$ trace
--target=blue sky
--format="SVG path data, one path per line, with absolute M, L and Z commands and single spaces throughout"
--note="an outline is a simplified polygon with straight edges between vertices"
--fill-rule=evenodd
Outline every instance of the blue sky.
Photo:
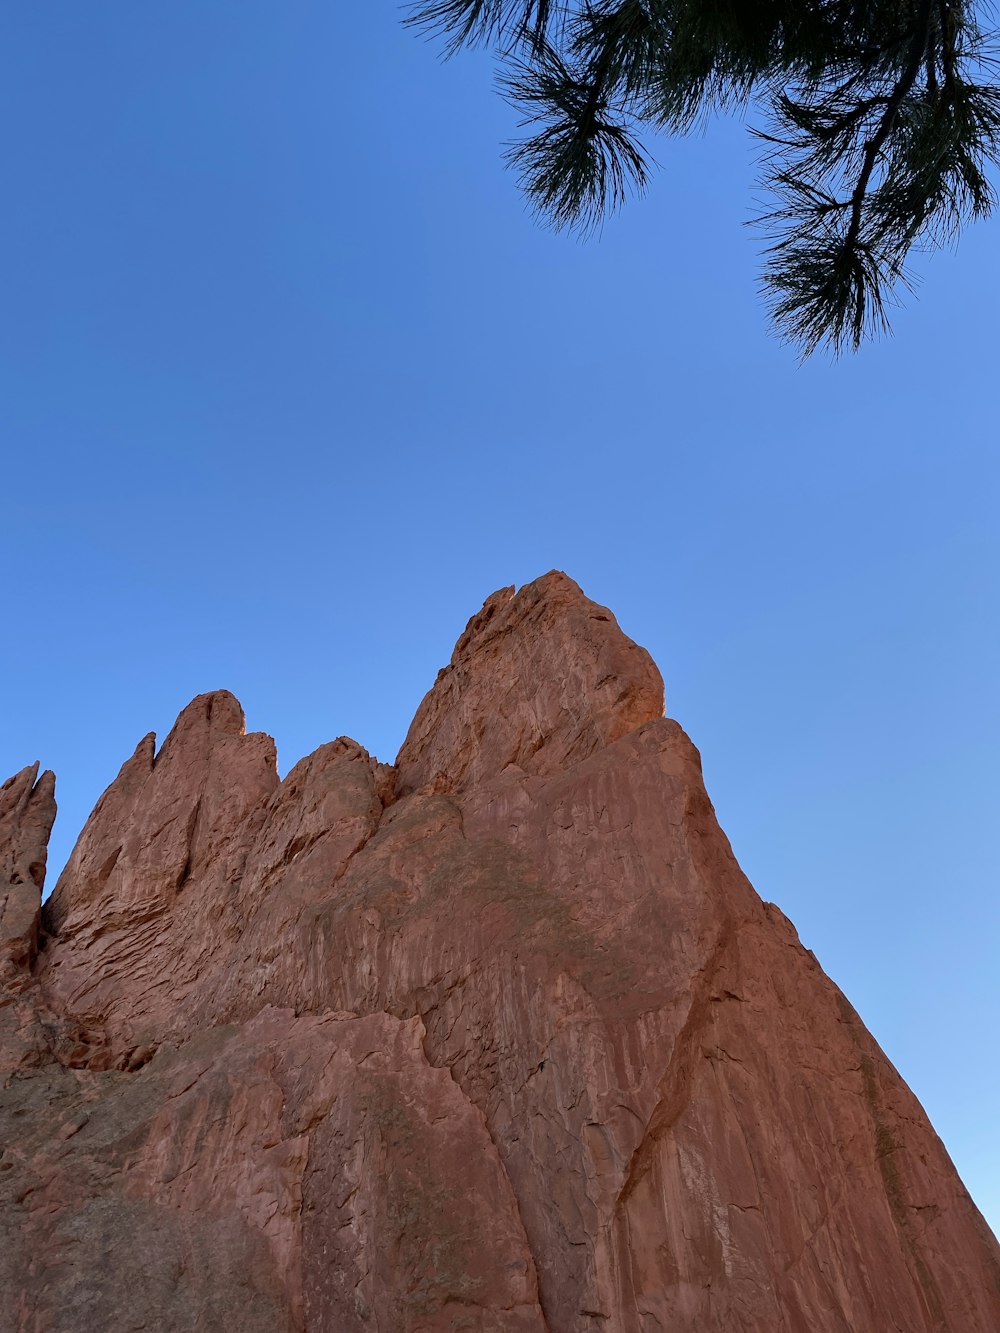
M 1000 287 L 996 222 L 969 232 L 958 249 L 921 264 L 921 294 L 896 316 L 896 336 L 850 360 L 802 365 L 770 337 L 756 291 L 752 144 L 738 123 L 655 148 L 662 168 L 648 194 L 586 244 L 541 230 L 527 214 L 499 154 L 514 128 L 481 55 L 442 64 L 387 5 L 205 0 L 63 3 L 5 6 L 0 17 L 0 129 L 3 169 L 0 367 L 6 623 L 0 761 L 4 776 L 36 758 L 58 772 L 57 869 L 96 798 L 145 731 L 163 733 L 195 692 L 227 686 L 243 700 L 250 726 L 276 736 L 282 770 L 323 741 L 345 732 L 388 759 L 466 619 L 494 588 L 563 567 L 653 652 L 666 678 L 668 707 L 698 743 L 719 817 L 756 888 L 788 913 L 924 1103 L 981 1208 L 1000 1226 L 997 946 L 998 500 L 995 325 Z

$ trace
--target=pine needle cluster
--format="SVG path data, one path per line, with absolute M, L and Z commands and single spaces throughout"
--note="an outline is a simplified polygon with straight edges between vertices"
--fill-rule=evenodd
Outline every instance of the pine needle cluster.
M 685 133 L 710 112 L 754 106 L 766 119 L 759 131 L 763 182 L 775 202 L 757 219 L 767 230 L 763 286 L 778 332 L 808 355 L 823 345 L 839 352 L 888 327 L 887 310 L 908 285 L 907 257 L 915 247 L 933 248 L 954 239 L 964 222 L 988 216 L 997 201 L 989 173 L 1000 157 L 1000 100 L 992 38 L 977 6 L 964 0 L 421 0 L 407 21 L 443 36 L 449 53 L 472 44 L 490 44 L 499 54 L 503 94 L 520 109 L 525 136 L 507 154 L 533 207 L 554 226 L 588 231 L 647 183 L 653 164 L 642 138 L 648 130 Z

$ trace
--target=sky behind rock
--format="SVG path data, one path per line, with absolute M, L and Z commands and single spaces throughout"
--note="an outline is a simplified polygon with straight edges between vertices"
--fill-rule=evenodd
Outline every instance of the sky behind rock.
M 919 297 L 896 315 L 896 337 L 841 363 L 797 361 L 770 337 L 756 291 L 752 143 L 736 123 L 655 150 L 662 168 L 649 195 L 585 245 L 536 227 L 498 159 L 514 119 L 491 91 L 488 61 L 472 55 L 443 65 L 387 5 L 107 2 L 100 6 L 12 7 L 2 16 L 0 98 L 5 186 L 0 332 L 7 628 L 0 761 L 3 777 L 36 758 L 57 771 L 56 870 L 95 800 L 146 730 L 165 731 L 194 693 L 225 686 L 241 697 L 251 726 L 276 736 L 282 771 L 321 742 L 346 732 L 388 760 L 466 620 L 493 589 L 563 567 L 653 653 L 666 679 L 667 707 L 698 743 L 719 817 L 756 888 L 786 911 L 924 1103 L 981 1208 L 1000 1224 L 996 994 L 999 482 L 995 417 L 996 224 L 924 264 Z

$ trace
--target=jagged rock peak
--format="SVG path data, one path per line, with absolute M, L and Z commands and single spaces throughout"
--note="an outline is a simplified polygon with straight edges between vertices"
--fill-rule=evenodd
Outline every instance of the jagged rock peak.
M 189 743 L 189 738 L 194 735 L 215 734 L 238 736 L 246 736 L 245 712 L 238 699 L 228 690 L 220 689 L 199 694 L 181 711 L 164 744 L 164 751 L 170 746 L 175 747 Z
M 469 622 L 446 666 L 421 704 L 397 759 L 399 794 L 427 786 L 442 791 L 457 791 L 493 778 L 512 765 L 528 774 L 547 775 L 582 759 L 664 713 L 663 680 L 648 653 L 623 634 L 610 610 L 588 599 L 576 583 L 563 572 L 553 571 L 516 590 L 512 586 L 496 591 Z
M 116 907 L 145 912 L 153 903 L 164 903 L 193 876 L 203 861 L 216 855 L 222 842 L 238 830 L 248 809 L 258 806 L 278 785 L 275 742 L 263 733 L 246 733 L 243 709 L 231 692 L 219 690 L 197 696 L 182 710 L 159 752 L 155 752 L 155 733 L 145 736 L 96 805 L 45 908 L 46 926 L 55 934 L 77 910 L 93 917 L 93 903 L 113 899 Z
M 39 765 L 37 761 L 7 780 L 0 788 L 0 981 L 11 985 L 30 968 L 37 952 L 41 895 L 44 883 L 48 840 L 56 812 L 54 775 L 50 770 L 38 775 Z

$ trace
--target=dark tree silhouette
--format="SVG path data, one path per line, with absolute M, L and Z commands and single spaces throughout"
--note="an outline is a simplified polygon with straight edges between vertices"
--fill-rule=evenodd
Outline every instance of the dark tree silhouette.
M 647 181 L 652 162 L 640 136 L 648 128 L 680 134 L 710 111 L 755 106 L 762 114 L 762 173 L 775 204 L 756 219 L 769 230 L 763 284 L 778 331 L 808 354 L 824 344 L 839 352 L 888 327 L 887 308 L 908 283 L 906 258 L 914 247 L 933 248 L 955 237 L 963 221 L 985 217 L 996 203 L 988 172 L 1000 152 L 1000 91 L 994 81 L 993 36 L 977 6 L 955 0 L 557 0 L 425 0 L 407 21 L 443 35 L 449 53 L 478 42 L 495 46 L 505 95 L 522 111 L 526 137 L 507 151 L 532 205 L 554 226 L 589 230 Z

